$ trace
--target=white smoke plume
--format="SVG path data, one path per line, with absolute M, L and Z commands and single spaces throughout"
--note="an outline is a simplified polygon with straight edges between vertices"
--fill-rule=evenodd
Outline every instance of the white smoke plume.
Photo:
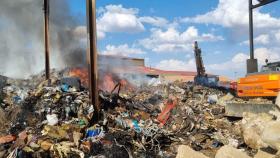
M 44 65 L 45 61 L 44 56 L 44 36 L 43 31 L 44 27 L 43 8 L 43 0 L 1 0 L 0 3 L 0 74 L 11 77 L 21 78 L 25 78 L 32 74 L 37 73 L 44 70 Z M 61 68 L 78 64 L 82 64 L 85 60 L 85 46 L 81 45 L 80 38 L 74 36 L 74 29 L 79 26 L 77 17 L 71 16 L 67 0 L 50 0 L 50 44 L 51 68 Z

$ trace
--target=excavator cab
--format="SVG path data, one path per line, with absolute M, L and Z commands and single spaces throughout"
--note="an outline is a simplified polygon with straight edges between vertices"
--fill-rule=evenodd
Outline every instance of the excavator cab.
M 268 63 L 267 59 L 266 62 L 267 64 L 263 66 L 262 65 L 261 72 L 280 72 L 280 62 L 278 62 Z
M 194 78 L 194 82 L 196 85 L 200 85 L 210 87 L 217 87 L 219 81 L 219 77 L 215 75 L 207 75 L 205 76 L 197 76 Z

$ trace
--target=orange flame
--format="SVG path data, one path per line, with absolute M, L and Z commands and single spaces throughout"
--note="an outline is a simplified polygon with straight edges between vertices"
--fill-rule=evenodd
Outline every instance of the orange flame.
M 69 76 L 72 77 L 77 77 L 81 79 L 81 81 L 82 85 L 87 87 L 89 83 L 88 76 L 88 72 L 86 68 L 72 68 L 69 72 Z
M 101 89 L 108 92 L 111 92 L 114 88 L 116 84 L 114 81 L 113 76 L 109 74 L 106 74 L 103 78 L 103 82 L 101 83 L 100 88 Z
M 116 75 L 112 73 L 106 73 L 103 75 L 99 76 L 99 89 L 109 92 L 111 92 L 119 82 L 121 85 L 121 89 L 127 91 L 131 91 L 135 89 L 135 87 L 125 79 L 121 79 Z M 71 70 L 70 68 L 69 75 L 71 77 L 76 77 L 80 78 L 83 86 L 88 87 L 89 83 L 88 74 L 88 70 L 85 68 L 72 68 Z

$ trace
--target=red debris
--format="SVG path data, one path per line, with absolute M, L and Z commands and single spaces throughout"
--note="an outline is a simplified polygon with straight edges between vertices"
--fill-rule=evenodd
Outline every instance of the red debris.
M 0 137 L 0 144 L 10 143 L 11 142 L 17 139 L 16 138 L 16 137 L 12 135 L 8 135 L 6 136 Z
M 168 119 L 170 115 L 171 110 L 176 106 L 176 101 L 174 100 L 169 99 L 166 104 L 165 108 L 163 110 L 158 116 L 157 120 L 163 125 L 165 124 Z

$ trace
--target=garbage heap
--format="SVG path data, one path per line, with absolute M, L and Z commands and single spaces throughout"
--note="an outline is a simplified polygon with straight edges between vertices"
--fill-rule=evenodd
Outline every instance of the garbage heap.
M 225 101 L 235 98 L 223 91 L 204 87 L 189 85 L 179 82 L 164 84 L 147 84 L 130 91 L 123 91 L 120 83 L 110 92 L 100 90 L 99 95 L 101 109 L 99 119 L 94 114 L 94 106 L 89 104 L 88 90 L 81 85 L 79 79 L 71 77 L 63 77 L 58 73 L 49 81 L 44 81 L 42 75 L 34 76 L 29 80 L 8 80 L 2 90 L 2 96 L 0 112 L 0 157 L 18 158 L 31 157 L 39 158 L 48 157 L 75 157 L 79 158 L 90 157 L 122 158 L 141 157 L 180 157 L 179 152 L 187 152 L 188 157 L 195 156 L 190 152 L 199 152 L 203 156 L 214 157 L 220 148 L 228 146 L 240 149 L 252 156 L 258 151 L 246 145 L 242 136 L 240 119 L 230 119 L 224 116 L 224 107 Z

